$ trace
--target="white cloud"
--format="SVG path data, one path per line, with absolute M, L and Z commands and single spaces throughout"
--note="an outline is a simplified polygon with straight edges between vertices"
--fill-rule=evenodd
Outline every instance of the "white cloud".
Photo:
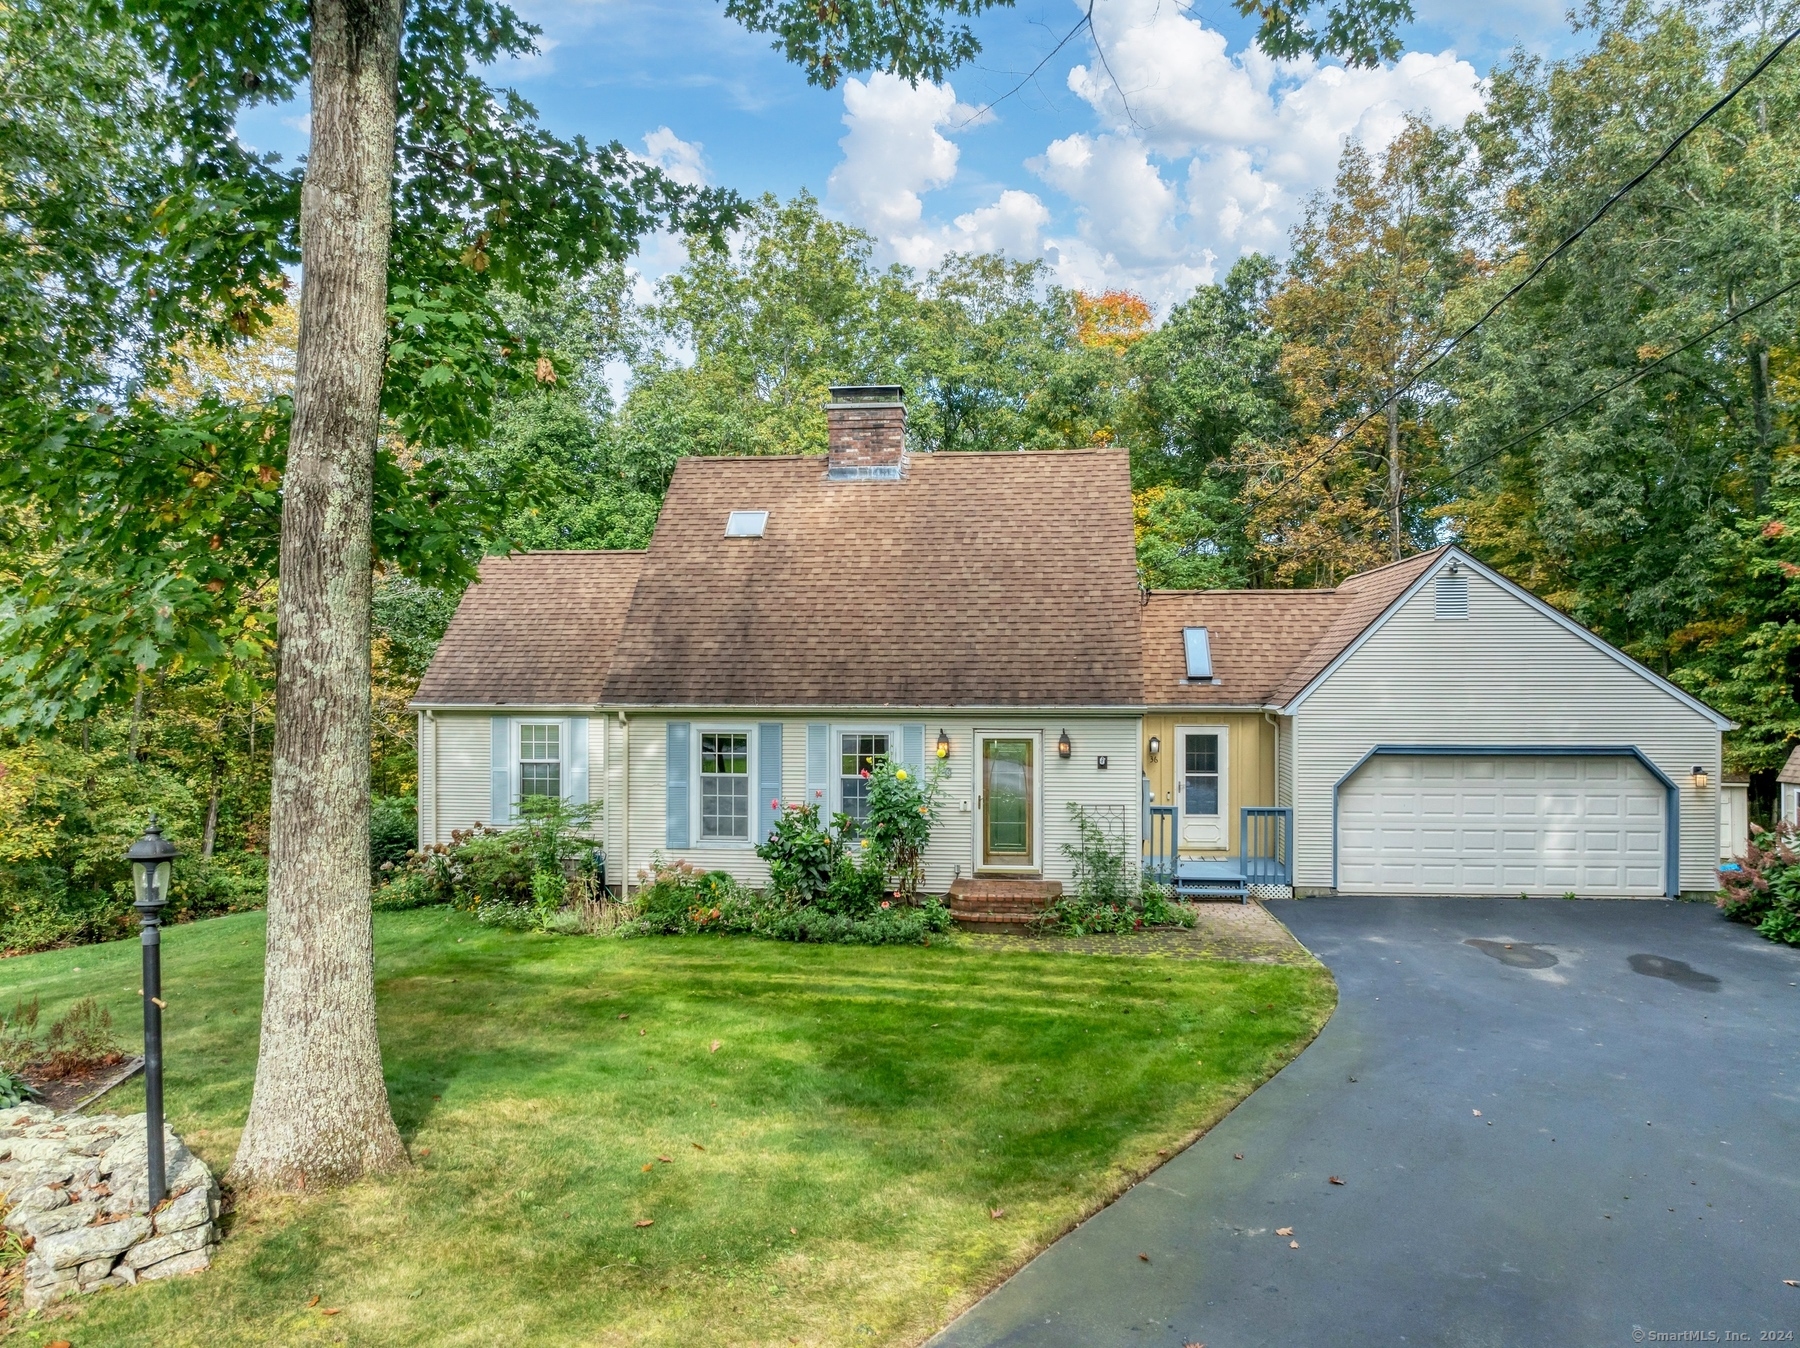
M 956 180 L 961 152 L 953 137 L 975 121 L 950 87 L 879 75 L 845 84 L 843 158 L 831 175 L 827 198 L 845 217 L 875 234 L 886 257 L 924 269 L 949 251 L 1001 251 L 1017 258 L 1046 258 L 1061 284 L 1088 289 L 1130 287 L 1166 309 L 1247 251 L 1282 252 L 1309 195 L 1330 185 L 1345 142 L 1355 138 L 1377 153 L 1393 141 L 1410 112 L 1453 126 L 1480 107 L 1486 88 L 1473 67 L 1453 52 L 1407 52 L 1398 61 L 1369 69 L 1272 60 L 1254 46 L 1233 54 L 1224 36 L 1167 0 L 1113 0 L 1095 13 L 1095 38 L 1106 56 L 1072 67 L 1066 81 L 1092 112 L 1096 125 L 1058 136 L 1023 165 L 1049 189 L 1044 196 L 1006 185 L 992 202 L 942 223 L 928 209 L 927 197 Z
M 660 169 L 675 182 L 691 186 L 705 186 L 709 181 L 708 170 L 703 157 L 703 143 L 684 141 L 667 126 L 662 126 L 644 137 L 645 154 L 639 157 Z

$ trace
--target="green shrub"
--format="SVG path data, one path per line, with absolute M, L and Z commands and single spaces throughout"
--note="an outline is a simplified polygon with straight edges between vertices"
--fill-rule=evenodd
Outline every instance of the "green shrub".
M 817 908 L 766 909 L 757 913 L 751 933 L 766 939 L 860 945 L 928 944 L 931 935 L 948 931 L 953 923 L 949 910 L 933 897 L 912 905 L 890 900 L 882 902 L 866 916 L 856 917 L 840 913 L 829 913 Z
M 1072 935 L 1126 933 L 1148 927 L 1193 926 L 1196 920 L 1193 912 L 1171 901 L 1163 888 L 1142 883 L 1140 864 L 1129 854 L 1122 836 L 1110 836 L 1091 811 L 1072 801 L 1069 808 L 1078 835 L 1075 842 L 1063 845 L 1063 851 L 1073 864 L 1074 888 L 1049 906 L 1033 926 L 1039 931 Z
M 4 1068 L 0 1068 L 0 1108 L 11 1108 L 24 1103 L 37 1094 L 22 1078 Z
M 825 899 L 844 849 L 841 829 L 835 834 L 822 823 L 818 805 L 788 805 L 779 814 L 767 838 L 755 846 L 756 855 L 769 864 L 771 889 L 777 895 L 797 904 L 816 904 Z
M 940 762 L 923 781 L 917 773 L 888 761 L 863 774 L 869 778 L 867 810 L 856 830 L 858 838 L 870 842 L 870 849 L 885 875 L 893 879 L 895 896 L 908 904 L 915 903 L 923 876 L 923 858 L 937 819 L 937 802 L 947 770 Z
M 417 843 L 418 835 L 416 799 L 411 795 L 393 796 L 377 796 L 371 798 L 371 865 L 373 879 L 378 883 L 385 874 L 402 868 Z
M 750 932 L 756 896 L 723 871 L 705 872 L 685 861 L 665 862 L 658 859 L 647 872 L 639 872 L 639 886 L 633 893 L 634 918 L 619 928 L 621 935 L 696 934 L 703 932 Z
M 1721 885 L 1716 901 L 1721 911 L 1730 919 L 1752 925 L 1765 939 L 1800 946 L 1800 853 L 1794 849 L 1795 829 L 1784 822 L 1772 833 L 1752 824 L 1752 839 L 1746 856 L 1735 870 L 1719 870 Z

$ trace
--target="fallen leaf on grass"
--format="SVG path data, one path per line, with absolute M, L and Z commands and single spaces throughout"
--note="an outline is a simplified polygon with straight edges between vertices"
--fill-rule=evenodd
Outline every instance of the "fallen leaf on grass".
M 641 1028 L 640 1027 L 639 1033 L 641 1038 L 647 1035 L 647 1031 Z
M 1283 1227 L 1276 1230 L 1277 1236 L 1290 1237 L 1295 1233 L 1293 1227 Z
M 637 1228 L 645 1228 L 653 1225 L 653 1219 L 639 1219 L 633 1225 Z
M 65 1339 L 53 1340 L 44 1347 L 46 1348 L 72 1348 L 70 1341 Z
M 716 1054 L 722 1046 L 722 1042 L 718 1040 L 711 1041 L 711 1043 L 709 1051 Z
M 1341 1178 L 1334 1176 L 1330 1176 L 1327 1181 L 1332 1185 L 1343 1185 L 1346 1183 Z
M 341 1313 L 341 1308 L 322 1308 L 322 1315 L 330 1316 L 334 1316 Z
M 798 1235 L 797 1228 L 789 1227 L 790 1235 Z
M 1156 1154 L 1160 1156 L 1168 1156 L 1169 1154 L 1168 1150 L 1164 1149 L 1158 1149 Z
M 695 1142 L 690 1144 L 696 1149 L 704 1152 L 706 1150 L 700 1143 Z
M 617 1018 L 623 1021 L 629 1019 L 629 1013 L 620 1013 Z
M 316 1294 L 307 1301 L 306 1306 L 310 1308 L 317 1305 L 321 1298 Z
M 422 1158 L 429 1157 L 431 1150 L 428 1146 L 420 1150 L 419 1155 Z
M 1004 1218 L 1006 1213 L 1004 1208 L 995 1208 L 990 1211 L 990 1218 L 994 1220 L 1000 1220 Z
M 653 1168 L 653 1163 L 647 1163 L 642 1166 L 642 1172 L 650 1172 Z

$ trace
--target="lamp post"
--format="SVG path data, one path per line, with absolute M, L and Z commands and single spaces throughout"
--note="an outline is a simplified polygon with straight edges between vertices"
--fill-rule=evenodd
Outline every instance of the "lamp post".
M 163 1125 L 162 1037 L 160 985 L 160 912 L 167 900 L 171 863 L 179 851 L 163 837 L 153 812 L 144 835 L 132 845 L 125 857 L 132 865 L 134 901 L 140 919 L 144 1008 L 144 1049 L 149 1207 L 153 1211 L 166 1195 Z

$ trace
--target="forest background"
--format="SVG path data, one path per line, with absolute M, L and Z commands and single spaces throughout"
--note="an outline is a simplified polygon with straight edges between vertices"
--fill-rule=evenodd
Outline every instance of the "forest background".
M 1442 351 L 1795 27 L 1792 6 L 1594 5 L 1577 20 L 1588 49 L 1555 63 L 1520 53 L 1493 72 L 1485 108 L 1458 128 L 1415 120 L 1381 153 L 1346 146 L 1333 189 L 1312 202 L 1283 261 L 1250 254 L 1160 317 L 1137 295 L 1059 290 L 1041 263 L 955 254 L 926 274 L 874 264 L 874 239 L 827 216 L 811 196 L 754 201 L 728 240 L 689 239 L 686 263 L 645 297 L 624 264 L 604 264 L 546 297 L 493 292 L 504 326 L 537 352 L 530 379 L 507 381 L 451 361 L 419 378 L 492 401 L 484 433 L 471 444 L 391 425 L 388 462 L 423 492 L 446 564 L 408 574 L 378 563 L 375 591 L 375 865 L 403 854 L 413 837 L 413 720 L 405 708 L 478 556 L 513 549 L 643 547 L 680 455 L 822 453 L 826 388 L 841 382 L 902 385 L 917 452 L 1120 447 L 1131 455 L 1141 582 L 1154 587 L 1329 586 L 1363 569 L 1452 539 L 1742 724 L 1727 740 L 1727 770 L 1750 775 L 1754 807 L 1766 820 L 1775 773 L 1800 737 L 1800 466 L 1794 454 L 1800 169 L 1800 52 L 1781 56 L 1447 357 Z M 180 591 L 138 628 L 67 620 L 84 595 L 130 591 L 139 558 L 95 553 L 46 521 L 40 495 L 0 482 L 0 951 L 119 936 L 129 924 L 122 853 L 154 807 L 185 852 L 173 891 L 179 916 L 260 904 L 268 821 L 276 515 L 281 463 L 271 451 L 243 511 L 219 526 L 208 546 L 236 560 L 193 589 L 215 638 L 183 624 Z M 294 309 L 277 306 L 273 324 L 115 363 L 116 396 L 193 419 L 196 409 L 280 422 L 294 375 Z M 47 632 L 79 630 L 115 651 L 113 674 L 46 699 Z M 417 331 L 484 320 L 455 310 L 453 286 L 435 309 L 396 302 L 390 361 L 417 361 Z M 42 128 L 14 116 L 0 128 L 0 175 L 42 155 Z M 54 52 L 56 36 L 12 24 L 4 35 L 8 76 Z M 83 57 L 123 87 L 134 78 L 131 53 L 99 44 Z M 72 158 L 116 151 L 62 127 Z M 189 500 L 212 486 L 201 463 L 183 486 Z M 459 262 L 485 271 L 479 237 Z

